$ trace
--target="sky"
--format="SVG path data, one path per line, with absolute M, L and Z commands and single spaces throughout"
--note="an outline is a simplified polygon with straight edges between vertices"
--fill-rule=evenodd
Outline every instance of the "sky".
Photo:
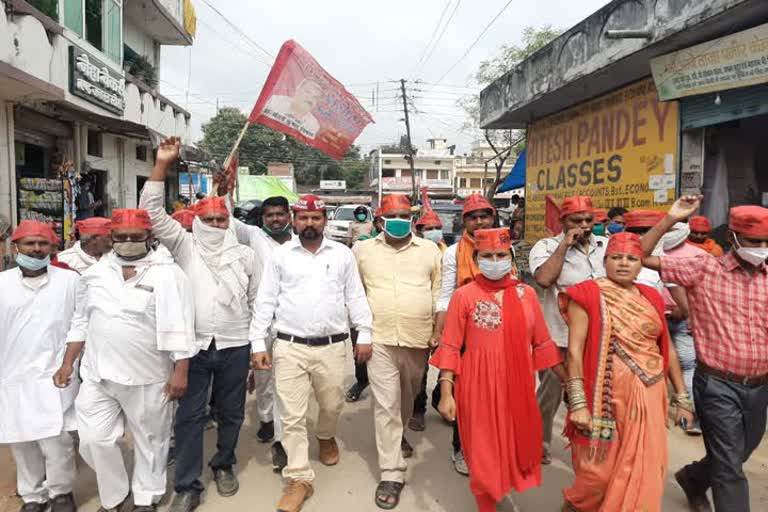
M 321 65 L 355 95 L 374 118 L 375 124 L 368 125 L 356 142 L 365 154 L 379 145 L 397 142 L 405 130 L 398 81 L 404 77 L 416 111 L 411 117 L 412 140 L 416 146 L 424 147 L 429 137 L 441 137 L 458 146 L 458 153 L 468 153 L 477 134 L 465 128 L 466 116 L 456 103 L 464 94 L 479 94 L 479 89 L 471 86 L 471 78 L 481 62 L 497 55 L 501 45 L 519 44 L 524 27 L 551 25 L 557 28 L 568 29 L 606 4 L 608 0 L 513 0 L 467 55 L 461 59 L 474 40 L 510 0 L 391 0 L 384 2 L 369 0 L 193 0 L 197 13 L 197 34 L 192 47 L 162 47 L 160 92 L 192 113 L 192 139 L 197 142 L 202 136 L 201 125 L 216 114 L 216 105 L 237 107 L 247 113 L 252 109 L 278 51 L 284 41 L 294 39 L 310 52 Z M 224 17 L 219 16 L 207 3 L 212 4 Z

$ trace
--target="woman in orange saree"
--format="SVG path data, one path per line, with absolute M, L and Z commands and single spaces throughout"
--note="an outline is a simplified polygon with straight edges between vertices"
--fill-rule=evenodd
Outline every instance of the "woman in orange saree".
M 634 282 L 641 269 L 642 252 L 639 236 L 629 233 L 621 233 L 611 237 L 606 252 L 605 263 L 607 278 L 584 282 L 569 289 L 560 296 L 561 308 L 569 326 L 568 379 L 569 414 L 565 431 L 572 444 L 572 460 L 576 477 L 572 486 L 564 490 L 564 511 L 591 512 L 660 512 L 667 467 L 667 390 L 665 377 L 669 376 L 675 390 L 676 424 L 693 423 L 692 404 L 686 390 L 676 352 L 670 344 L 664 316 L 664 303 L 660 294 L 651 288 Z

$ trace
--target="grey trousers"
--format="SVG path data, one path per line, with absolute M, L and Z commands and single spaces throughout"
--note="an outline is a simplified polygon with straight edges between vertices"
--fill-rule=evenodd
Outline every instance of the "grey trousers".
M 562 390 L 561 381 L 551 369 L 539 372 L 540 385 L 537 391 L 537 399 L 542 419 L 543 429 L 543 438 L 544 446 L 547 451 L 550 449 L 553 436 L 553 429 L 554 419 L 562 401 Z M 561 353 L 565 361 L 567 349 L 560 347 Z
M 706 457 L 683 468 L 690 479 L 703 494 L 711 486 L 716 512 L 750 512 L 749 485 L 742 467 L 760 443 L 766 428 L 766 413 L 768 406 L 768 385 L 749 387 L 720 379 L 697 370 L 693 382 L 696 407 L 704 437 Z

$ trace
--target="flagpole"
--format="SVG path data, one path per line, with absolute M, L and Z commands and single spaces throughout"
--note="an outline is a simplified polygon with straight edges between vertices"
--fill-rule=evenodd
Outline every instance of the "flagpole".
M 250 125 L 250 120 L 246 120 L 246 122 L 241 131 L 233 147 L 224 163 L 223 167 L 225 170 L 228 169 L 231 162 L 239 148 L 239 144 L 240 145 Z M 235 173 L 235 198 L 236 202 L 239 202 L 239 181 L 238 172 L 236 168 Z

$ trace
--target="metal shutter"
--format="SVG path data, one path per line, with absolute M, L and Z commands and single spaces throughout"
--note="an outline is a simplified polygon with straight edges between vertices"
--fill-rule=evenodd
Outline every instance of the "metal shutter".
M 721 101 L 720 105 L 714 104 L 718 93 L 712 93 L 684 98 L 680 101 L 681 123 L 681 129 L 684 130 L 705 127 L 730 121 L 764 114 L 768 114 L 768 85 L 764 84 L 755 86 L 724 91 L 719 92 Z

